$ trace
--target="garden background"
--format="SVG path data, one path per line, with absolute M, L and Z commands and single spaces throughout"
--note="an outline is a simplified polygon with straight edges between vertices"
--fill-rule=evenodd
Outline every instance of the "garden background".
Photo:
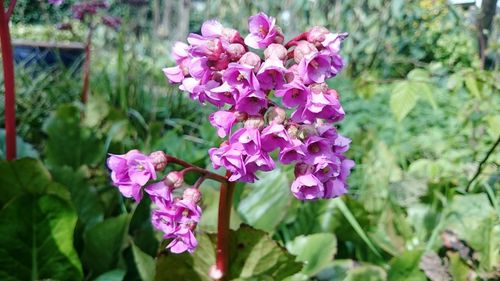
M 68 67 L 20 61 L 15 64 L 18 149 L 16 161 L 0 161 L 0 280 L 210 280 L 207 273 L 214 260 L 213 244 L 217 216 L 217 186 L 209 182 L 202 185 L 204 214 L 198 230 L 199 248 L 195 254 L 172 255 L 163 250 L 165 243 L 149 223 L 150 201 L 144 200 L 139 204 L 123 199 L 111 184 L 105 162 L 108 153 L 123 153 L 135 147 L 146 152 L 161 150 L 200 166 L 210 167 L 207 150 L 219 141 L 207 118 L 210 108 L 200 107 L 174 86 L 169 85 L 161 69 L 174 63 L 169 54 L 174 41 L 184 41 L 189 32 L 198 32 L 204 19 L 217 18 L 225 25 L 245 31 L 248 17 L 261 10 L 276 18 L 287 38 L 318 24 L 334 31 L 350 33 L 341 50 L 347 65 L 342 74 L 327 82 L 339 92 L 347 116 L 337 129 L 353 140 L 347 156 L 357 162 L 349 181 L 349 195 L 332 200 L 298 201 L 289 192 L 293 171 L 285 168 L 262 174 L 256 184 L 238 184 L 233 203 L 231 248 L 239 254 L 232 259 L 231 278 L 237 280 L 498 280 L 500 276 L 500 192 L 499 188 L 500 86 L 500 18 L 492 9 L 480 9 L 475 5 L 426 0 L 310 1 L 189 0 L 173 1 L 111 0 L 109 13 L 121 17 L 122 25 L 115 30 L 100 26 L 94 31 L 91 58 L 90 94 L 86 103 L 80 102 L 82 76 L 80 62 Z M 73 32 L 55 29 L 56 23 L 69 22 L 68 11 L 73 1 L 65 1 L 59 8 L 37 0 L 20 0 L 14 10 L 11 27 L 12 38 L 38 41 L 83 42 L 87 31 L 82 24 L 73 25 Z M 0 157 L 4 158 L 5 131 L 0 128 Z M 0 105 L 0 127 L 4 127 L 3 84 Z M 484 17 L 493 16 L 491 26 L 484 26 Z M 483 1 L 483 6 L 495 7 L 495 1 Z

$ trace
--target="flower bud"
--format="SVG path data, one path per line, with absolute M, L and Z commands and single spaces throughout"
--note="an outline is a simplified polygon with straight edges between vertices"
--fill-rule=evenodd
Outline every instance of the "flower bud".
M 314 52 L 318 52 L 317 48 L 311 43 L 307 41 L 303 40 L 299 41 L 298 41 L 296 46 L 294 50 L 294 59 L 296 63 L 299 63 L 302 59 L 305 56 L 309 54 Z
M 274 124 L 272 123 L 279 124 L 283 124 L 286 119 L 286 114 L 285 110 L 279 107 L 271 107 L 268 112 L 267 115 L 267 119 L 269 124 Z
M 230 43 L 235 43 L 244 44 L 244 41 L 240 34 L 237 30 L 230 28 L 223 28 L 222 31 L 222 36 Z
M 298 133 L 299 138 L 304 139 L 310 136 L 318 134 L 317 133 L 317 131 L 314 125 L 301 125 Z
M 289 125 L 287 129 L 287 132 L 291 138 L 298 138 L 299 129 L 298 128 L 296 125 L 292 124 L 293 125 Z
M 339 99 L 339 95 L 337 91 L 333 89 L 328 89 L 327 92 L 327 94 L 331 95 L 336 99 L 338 100 Z
M 235 111 L 234 114 L 236 118 L 236 121 L 241 122 L 243 122 L 247 120 L 248 118 L 248 114 L 245 112 Z
M 200 191 L 198 189 L 194 188 L 187 188 L 183 193 L 183 200 L 187 200 L 192 202 L 196 204 L 197 203 L 200 201 L 202 196 Z
M 280 60 L 286 60 L 287 56 L 287 51 L 285 47 L 283 45 L 279 44 L 271 44 L 265 49 L 264 54 L 265 58 L 268 59 L 272 57 L 277 58 Z
M 259 69 L 261 62 L 261 58 L 256 54 L 252 52 L 248 52 L 244 54 L 243 54 L 239 61 L 239 63 L 253 67 L 254 71 L 256 71 Z
M 329 33 L 329 30 L 324 27 L 320 26 L 315 26 L 310 29 L 307 36 L 307 40 L 316 46 L 319 46 L 325 39 L 325 35 Z
M 275 26 L 277 34 L 274 40 L 274 43 L 281 44 L 284 42 L 284 37 L 281 27 L 277 26 Z
M 167 174 L 167 175 L 164 179 L 165 186 L 166 185 L 174 188 L 178 188 L 181 187 L 184 181 L 182 172 L 174 171 Z
M 152 152 L 149 156 L 154 167 L 156 171 L 163 171 L 168 163 L 166 154 L 162 151 L 154 151 L 156 152 Z
M 300 163 L 296 164 L 294 171 L 295 177 L 299 177 L 299 176 L 312 173 L 314 170 L 314 166 L 310 165 L 307 164 L 302 162 L 303 163 Z
M 249 128 L 262 129 L 264 126 L 265 125 L 264 120 L 262 116 L 251 116 L 245 121 L 244 126 L 245 128 Z
M 238 43 L 233 43 L 235 44 L 230 44 L 227 49 L 228 54 L 231 61 L 238 61 L 246 51 L 243 45 L 242 45 Z
M 311 93 L 316 94 L 327 94 L 328 90 L 328 85 L 325 83 L 314 83 L 309 86 L 311 91 Z

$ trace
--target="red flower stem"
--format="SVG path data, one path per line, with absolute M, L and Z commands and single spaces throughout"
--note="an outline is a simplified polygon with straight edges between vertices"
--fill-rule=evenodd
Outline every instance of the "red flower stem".
M 90 63 L 91 49 L 92 39 L 93 27 L 89 27 L 89 31 L 87 35 L 84 52 L 84 56 L 83 75 L 83 82 L 81 96 L 81 101 L 84 105 L 87 101 L 88 97 L 89 86 L 90 72 Z
M 16 156 L 16 131 L 15 108 L 15 83 L 13 59 L 13 55 L 10 35 L 9 26 L 10 15 L 11 15 L 17 0 L 12 0 L 9 5 L 8 11 L 5 11 L 4 6 L 4 1 L 0 0 L 0 40 L 4 75 L 5 99 L 5 118 L 6 144 L 6 160 L 14 160 Z
M 206 177 L 207 176 L 203 175 L 202 176 L 198 178 L 194 185 L 191 187 L 198 189 L 201 185 L 206 179 Z
M 220 190 L 219 199 L 218 220 L 217 237 L 216 260 L 216 267 L 222 274 L 221 281 L 229 280 L 229 253 L 230 231 L 230 222 L 231 206 L 233 194 L 235 187 L 235 182 L 228 181 L 225 183 L 221 183 Z M 230 177 L 232 173 L 228 172 L 226 174 L 226 178 Z
M 170 163 L 174 163 L 182 166 L 186 168 L 190 168 L 191 169 L 188 171 L 192 171 L 197 172 L 205 176 L 206 176 L 206 178 L 214 180 L 222 183 L 226 183 L 228 181 L 227 178 L 215 173 L 211 172 L 207 170 L 196 166 L 183 160 L 177 158 L 170 155 L 167 155 L 167 162 Z

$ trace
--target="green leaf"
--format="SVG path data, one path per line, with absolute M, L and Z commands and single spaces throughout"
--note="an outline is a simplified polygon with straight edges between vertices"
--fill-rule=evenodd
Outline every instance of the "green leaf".
M 124 279 L 126 272 L 124 269 L 115 269 L 102 274 L 97 277 L 94 281 L 121 281 Z
M 393 258 L 390 263 L 390 269 L 388 273 L 388 280 L 407 281 L 426 281 L 427 279 L 425 275 L 419 268 L 420 259 L 424 251 L 418 250 L 408 251 L 403 253 L 397 257 Z
M 81 264 L 73 247 L 73 233 L 77 218 L 76 213 L 68 201 L 53 195 L 45 195 L 37 196 L 26 194 L 13 200 L 0 211 L 0 280 L 38 280 L 43 279 L 66 280 L 83 280 Z
M 99 223 L 88 229 L 84 235 L 84 240 L 85 246 L 82 259 L 85 266 L 92 276 L 96 276 L 115 268 L 118 262 L 129 221 L 129 217 L 126 213 L 117 217 L 107 219 Z
M 270 172 L 260 174 L 260 180 L 247 188 L 251 191 L 240 201 L 237 209 L 241 216 L 247 223 L 256 228 L 270 232 L 274 231 L 276 227 L 283 219 L 289 204 L 292 198 L 289 191 L 290 181 L 286 172 L 278 168 Z
M 373 244 L 358 222 L 345 203 L 340 199 L 333 199 L 337 202 L 337 206 L 346 219 L 355 231 L 368 246 L 372 252 L 378 256 L 379 257 L 381 257 L 380 253 L 377 249 Z
M 414 84 L 410 82 L 406 81 L 401 81 L 396 83 L 393 89 L 390 101 L 390 107 L 393 113 L 398 121 L 402 121 L 407 115 L 415 106 L 419 96 L 415 93 L 415 89 L 413 89 Z
M 287 248 L 291 254 L 297 255 L 297 261 L 304 262 L 304 266 L 301 272 L 309 276 L 314 275 L 323 269 L 331 263 L 337 250 L 337 241 L 335 236 L 330 233 L 318 233 L 312 235 L 296 237 L 291 243 L 287 244 Z
M 21 137 L 17 136 L 16 137 L 16 158 L 18 159 L 24 157 L 38 158 L 38 151 L 30 144 L 24 141 Z M 5 133 L 5 129 L 0 129 L 0 159 L 5 159 L 6 152 Z
M 362 266 L 356 267 L 348 271 L 347 277 L 343 280 L 346 281 L 383 281 L 387 280 L 386 273 L 382 268 L 375 266 L 369 265 L 366 265 Z
M 467 242 L 477 253 L 480 263 L 481 268 L 487 270 L 491 270 L 495 264 L 500 261 L 497 253 L 500 249 L 500 244 L 499 240 L 500 234 L 499 219 L 495 211 L 491 205 L 486 194 L 456 195 L 448 210 L 444 227 L 452 230 L 457 234 L 459 238 Z
M 143 281 L 150 281 L 154 280 L 155 270 L 155 263 L 154 258 L 145 253 L 139 248 L 134 244 L 132 244 L 132 249 L 136 266 L 140 276 Z
M 301 268 L 301 264 L 294 261 L 295 257 L 282 248 L 264 232 L 243 225 L 237 232 L 231 231 L 230 246 L 230 257 L 231 265 L 229 275 L 229 280 L 281 280 L 298 272 Z M 194 254 L 185 253 L 177 255 L 165 251 L 159 257 L 157 263 L 155 280 L 160 281 L 165 280 L 189 280 L 212 281 L 208 274 L 209 269 L 215 262 L 215 245 L 216 239 L 215 235 L 197 233 L 198 247 Z
M 102 221 L 104 216 L 104 208 L 95 189 L 88 185 L 88 180 L 85 172 L 82 168 L 75 172 L 72 168 L 65 166 L 63 167 L 55 167 L 51 169 L 55 181 L 63 184 L 68 187 L 71 194 L 71 199 L 77 211 L 79 221 L 83 224 L 84 228 L 90 227 Z
M 48 136 L 48 140 L 45 149 L 46 160 L 47 164 L 54 166 L 62 166 L 67 165 L 77 170 L 82 165 L 94 165 L 100 162 L 104 158 L 105 154 L 102 143 L 96 138 L 95 133 L 81 124 L 81 113 L 79 109 L 72 105 L 61 105 L 45 122 L 43 128 Z
M 52 181 L 49 173 L 47 170 L 39 160 L 28 158 L 24 158 L 16 161 L 0 161 L 0 176 L 0 191 L 2 195 L 0 197 L 0 206 L 2 206 L 16 196 L 28 193 L 34 195 L 48 193 L 55 194 L 64 198 L 69 198 L 69 194 L 65 187 Z
M 448 252 L 448 256 L 449 264 L 448 272 L 449 272 L 454 281 L 466 281 L 471 280 L 467 277 L 470 276 L 471 269 L 468 266 L 461 258 L 459 253 L 453 252 Z
M 476 98 L 480 98 L 481 95 L 480 92 L 477 82 L 476 78 L 473 73 L 469 73 L 464 79 L 465 85 L 469 93 L 473 95 Z

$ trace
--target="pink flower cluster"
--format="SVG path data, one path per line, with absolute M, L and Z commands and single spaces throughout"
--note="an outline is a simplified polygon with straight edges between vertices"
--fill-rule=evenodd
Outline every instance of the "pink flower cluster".
M 133 150 L 123 155 L 111 155 L 107 161 L 107 165 L 111 172 L 111 178 L 114 184 L 125 197 L 133 198 L 138 202 L 142 199 L 143 193 L 143 188 L 157 208 L 153 210 L 151 218 L 153 226 L 164 233 L 164 239 L 173 239 L 167 247 L 174 253 L 181 253 L 187 251 L 192 253 L 197 246 L 197 241 L 194 235 L 194 231 L 200 219 L 202 211 L 198 204 L 201 199 L 201 193 L 195 188 L 186 188 L 180 197 L 175 197 L 173 191 L 180 189 L 183 185 L 183 173 L 175 171 L 170 173 L 164 178 L 158 182 L 147 184 L 152 180 L 156 180 L 157 176 L 155 172 L 164 170 L 168 162 L 166 156 L 162 151 L 154 152 L 148 156 L 143 154 L 137 150 Z
M 210 122 L 217 130 L 219 137 L 227 139 L 217 148 L 210 149 L 209 154 L 215 169 L 223 167 L 231 173 L 230 181 L 255 182 L 256 172 L 273 170 L 276 164 L 270 155 L 276 155 L 281 164 L 295 164 L 295 180 L 291 187 L 294 196 L 301 199 L 333 198 L 347 192 L 346 179 L 355 163 L 344 157 L 343 153 L 348 150 L 350 140 L 338 134 L 332 124 L 345 118 L 337 91 L 329 88 L 325 81 L 337 75 L 344 64 L 339 52 L 341 43 L 348 34 L 342 33 L 332 33 L 323 27 L 314 27 L 284 44 L 284 35 L 273 19 L 262 12 L 249 18 L 249 33 L 244 39 L 237 30 L 224 27 L 213 19 L 202 24 L 201 35 L 191 34 L 187 37 L 188 44 L 177 42 L 173 48 L 173 57 L 177 65 L 163 70 L 170 82 L 179 84 L 182 91 L 188 92 L 191 98 L 200 102 L 213 104 L 219 109 L 210 115 Z M 250 49 L 263 49 L 263 58 Z

